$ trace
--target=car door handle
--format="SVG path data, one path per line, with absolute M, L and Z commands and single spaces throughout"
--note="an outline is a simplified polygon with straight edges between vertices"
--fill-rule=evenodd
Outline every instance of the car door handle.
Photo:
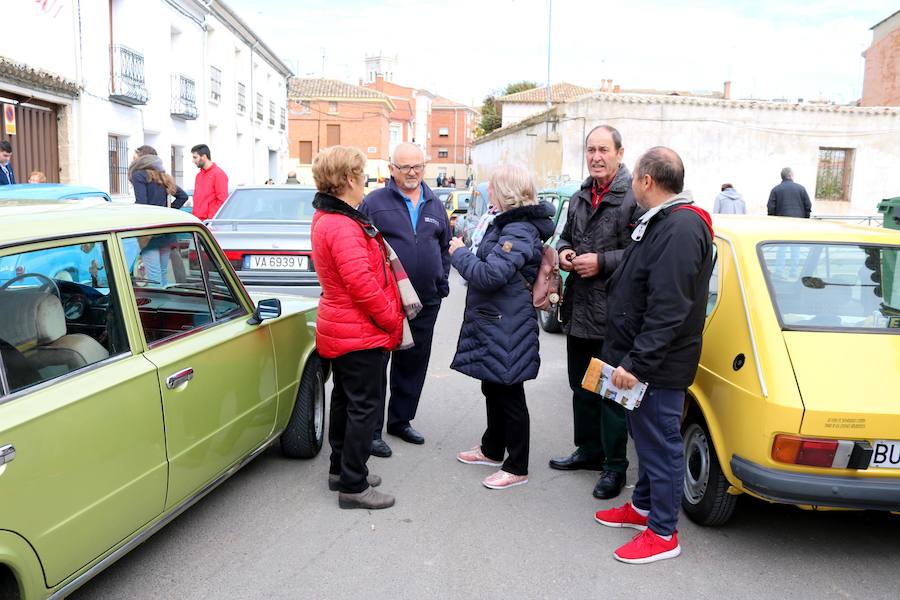
M 5 445 L 0 448 L 0 466 L 4 465 L 13 461 L 16 457 L 16 451 L 14 446 L 10 445 Z
M 194 372 L 192 368 L 187 368 L 170 375 L 166 380 L 167 389 L 174 389 L 180 385 L 188 382 L 192 380 L 194 375 Z

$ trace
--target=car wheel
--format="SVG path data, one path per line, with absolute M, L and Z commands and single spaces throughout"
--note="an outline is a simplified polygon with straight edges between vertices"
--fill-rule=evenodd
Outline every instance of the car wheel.
M 325 424 L 325 375 L 320 358 L 314 354 L 309 357 L 303 372 L 295 402 L 289 422 L 281 436 L 282 453 L 289 458 L 312 458 L 318 454 L 323 445 Z
M 537 309 L 538 320 L 540 325 L 543 330 L 549 333 L 557 333 L 561 331 L 561 324 L 558 318 L 558 310 L 554 309 L 547 311 Z
M 691 520 L 698 524 L 706 526 L 718 526 L 728 521 L 736 508 L 737 496 L 727 493 L 730 485 L 721 469 L 705 423 L 694 414 L 688 418 L 683 427 L 685 472 L 683 488 L 682 508 Z

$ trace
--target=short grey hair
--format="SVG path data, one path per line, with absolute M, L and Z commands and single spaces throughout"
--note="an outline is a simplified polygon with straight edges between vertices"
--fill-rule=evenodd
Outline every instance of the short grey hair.
M 587 146 L 587 141 L 594 132 L 599 129 L 603 129 L 610 133 L 614 143 L 615 149 L 617 151 L 621 149 L 623 144 L 621 133 L 615 128 L 606 124 L 601 124 L 591 129 L 586 136 L 584 142 L 586 148 Z
M 530 172 L 521 166 L 508 164 L 498 167 L 491 175 L 489 185 L 492 190 L 494 199 L 502 212 L 518 207 L 537 204 L 537 195 L 534 180 Z
M 683 190 L 685 171 L 682 160 L 676 152 L 669 148 L 661 146 L 657 146 L 650 149 L 641 156 L 635 168 L 639 179 L 649 175 L 659 187 L 673 194 L 680 194 Z
M 780 175 L 782 180 L 792 180 L 793 178 L 793 172 L 791 168 L 790 167 L 786 167 L 781 170 L 781 171 Z

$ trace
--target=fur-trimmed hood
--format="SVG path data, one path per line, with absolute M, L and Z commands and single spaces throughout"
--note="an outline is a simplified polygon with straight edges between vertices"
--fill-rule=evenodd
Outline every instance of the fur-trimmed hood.
M 518 207 L 505 211 L 497 215 L 493 222 L 494 226 L 502 229 L 507 225 L 514 222 L 527 221 L 533 224 L 538 230 L 542 242 L 553 236 L 554 228 L 552 218 L 556 212 L 553 206 L 549 202 L 542 201 L 535 205 L 531 205 Z

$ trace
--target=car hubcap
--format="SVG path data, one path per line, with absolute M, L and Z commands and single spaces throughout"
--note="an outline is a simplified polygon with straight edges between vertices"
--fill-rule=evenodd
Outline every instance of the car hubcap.
M 316 440 L 321 440 L 323 437 L 325 413 L 325 400 L 324 377 L 321 370 L 317 373 L 316 390 L 314 400 L 314 427 Z
M 697 504 L 703 499 L 708 484 L 710 459 L 708 442 L 705 434 L 700 426 L 692 424 L 686 432 L 684 454 L 685 465 L 684 496 L 691 504 Z

